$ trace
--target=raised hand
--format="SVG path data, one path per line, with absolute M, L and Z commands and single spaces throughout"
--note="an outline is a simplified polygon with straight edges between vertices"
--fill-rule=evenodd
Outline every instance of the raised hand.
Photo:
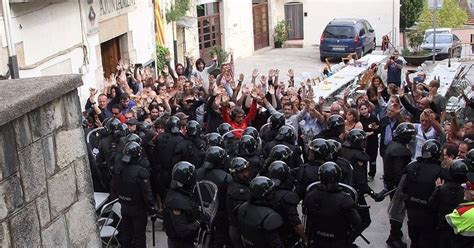
M 245 74 L 241 73 L 239 75 L 239 81 L 242 82 L 243 81 L 245 76 L 243 75 Z
M 288 77 L 293 78 L 294 77 L 294 73 L 293 69 L 289 69 L 288 72 Z
M 259 73 L 258 69 L 254 69 L 252 72 L 252 76 L 253 78 L 257 78 L 259 74 Z
M 275 76 L 275 72 L 274 69 L 270 69 L 268 73 L 268 77 L 271 78 Z

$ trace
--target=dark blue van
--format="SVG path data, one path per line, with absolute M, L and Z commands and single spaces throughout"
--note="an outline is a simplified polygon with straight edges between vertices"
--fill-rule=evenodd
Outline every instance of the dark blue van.
M 325 61 L 325 58 L 338 58 L 345 57 L 351 53 L 357 53 L 359 58 L 368 53 L 372 52 L 376 46 L 376 40 L 374 30 L 367 20 L 363 19 L 335 19 L 330 21 L 321 35 L 320 46 L 320 57 L 321 61 Z

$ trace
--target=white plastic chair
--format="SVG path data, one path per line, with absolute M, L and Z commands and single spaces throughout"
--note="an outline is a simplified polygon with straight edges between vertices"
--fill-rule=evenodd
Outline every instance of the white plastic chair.
M 120 224 L 122 219 L 121 210 L 121 206 L 119 202 L 115 201 L 114 201 L 112 206 L 111 204 L 110 212 L 107 218 L 102 218 L 99 220 L 99 224 L 101 224 L 100 235 L 102 242 L 105 246 L 105 247 L 109 247 L 112 240 L 115 240 L 118 245 L 120 245 L 120 244 L 117 238 L 118 230 L 118 228 Z M 114 213 L 118 218 L 117 223 L 115 226 L 111 225 L 114 221 L 112 217 Z M 107 226 L 106 223 L 111 223 Z M 103 207 L 105 208 L 107 205 Z
M 109 218 L 109 216 L 112 210 L 114 203 L 118 202 L 118 199 L 115 199 L 110 202 L 103 205 L 98 216 L 99 217 L 98 221 L 102 229 L 102 226 L 106 225 L 110 225 L 113 223 L 113 219 L 111 218 Z

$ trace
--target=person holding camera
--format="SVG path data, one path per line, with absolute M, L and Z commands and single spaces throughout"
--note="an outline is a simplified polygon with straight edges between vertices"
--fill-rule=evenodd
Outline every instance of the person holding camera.
M 399 57 L 399 51 L 395 50 L 387 63 L 385 64 L 384 69 L 387 70 L 387 83 L 390 84 L 394 84 L 399 87 L 401 86 L 401 74 L 403 67 L 403 62 Z

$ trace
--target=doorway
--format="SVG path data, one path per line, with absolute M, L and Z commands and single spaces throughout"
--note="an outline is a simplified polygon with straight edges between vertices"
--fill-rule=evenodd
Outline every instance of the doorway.
M 253 23 L 254 45 L 254 50 L 256 50 L 269 46 L 269 41 L 268 18 L 268 4 L 265 0 L 261 3 L 253 4 Z
M 109 77 L 111 73 L 115 73 L 117 69 L 117 65 L 121 57 L 120 42 L 119 36 L 110 40 L 103 43 L 101 43 L 101 50 L 102 64 L 104 73 L 104 77 L 108 78 Z
M 205 59 L 203 60 L 208 61 L 210 57 L 209 53 L 213 46 L 217 45 L 221 47 L 221 34 L 219 6 L 219 2 L 210 3 L 204 4 L 197 6 L 197 13 L 198 17 L 197 19 L 198 23 L 199 41 L 200 58 Z
M 303 24 L 303 3 L 288 3 L 284 5 L 285 19 L 288 20 L 288 39 L 291 40 L 297 40 L 304 39 Z

